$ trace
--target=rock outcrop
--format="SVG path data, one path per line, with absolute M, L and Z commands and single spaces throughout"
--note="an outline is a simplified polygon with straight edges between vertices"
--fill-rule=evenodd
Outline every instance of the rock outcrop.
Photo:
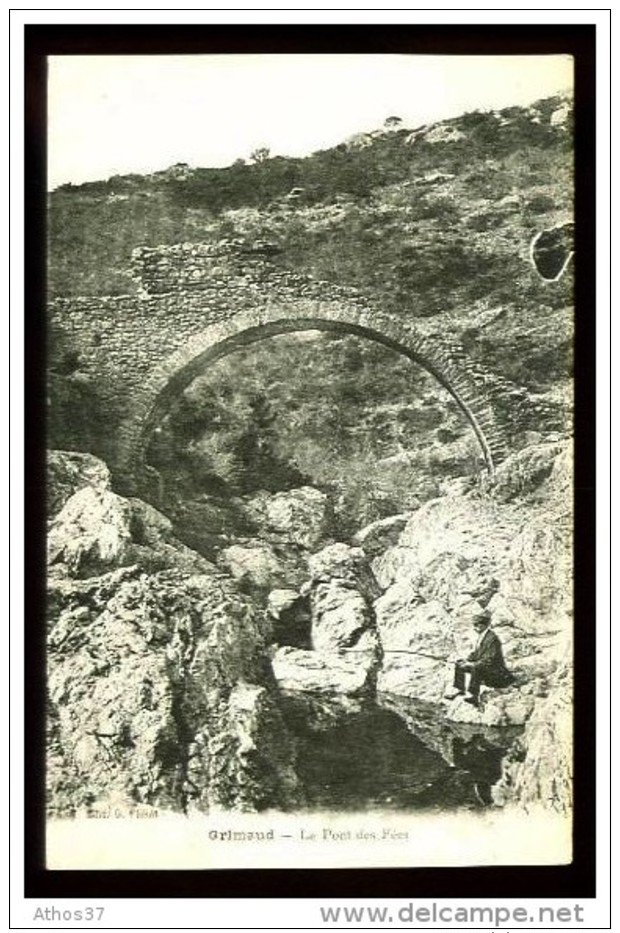
M 216 559 L 218 565 L 228 572 L 244 591 L 263 601 L 269 590 L 301 587 L 308 579 L 307 559 L 310 552 L 329 539 L 333 522 L 330 501 L 324 493 L 310 486 L 272 494 L 260 493 L 247 500 L 237 500 L 237 505 L 242 504 L 245 521 L 253 526 L 255 533 L 253 537 L 244 537 L 242 529 L 233 542 L 218 551 Z
M 374 615 L 372 608 L 372 600 L 379 592 L 363 550 L 338 543 L 327 547 L 309 558 L 310 578 L 310 596 L 312 612 L 312 642 L 315 649 L 325 651 L 356 647 L 364 633 L 372 631 Z
M 151 571 L 173 567 L 192 573 L 213 572 L 213 567 L 209 562 L 187 547 L 175 537 L 171 521 L 147 503 L 137 499 L 124 499 L 109 489 L 109 473 L 105 464 L 88 454 L 69 453 L 64 462 L 65 452 L 54 451 L 53 457 L 54 468 L 48 485 L 50 502 L 47 543 L 48 563 L 52 573 L 59 569 L 76 577 L 86 577 L 122 566 L 137 564 Z M 64 481 L 68 471 L 76 481 L 73 494 Z M 85 465 L 81 483 L 79 470 L 81 461 Z M 55 479 L 60 474 L 61 484 L 57 490 Z M 60 510 L 56 512 L 51 507 L 52 501 Z
M 105 463 L 92 455 L 87 453 L 50 450 L 47 455 L 47 469 L 48 481 L 46 489 L 48 500 L 48 511 L 51 516 L 56 515 L 72 495 L 80 489 L 86 487 L 101 490 L 108 490 L 110 486 L 110 471 Z
M 326 494 L 310 486 L 306 486 L 272 494 L 262 493 L 254 495 L 246 504 L 247 513 L 260 528 L 264 537 L 286 542 L 311 551 L 328 540 L 332 532 L 333 518 L 330 500 Z
M 492 480 L 465 495 L 434 500 L 414 512 L 395 545 L 373 561 L 374 574 L 385 589 L 374 605 L 383 658 L 377 681 L 379 693 L 409 698 L 436 712 L 437 721 L 474 727 L 523 727 L 522 752 L 508 769 L 499 797 L 522 803 L 534 801 L 569 809 L 571 740 L 567 720 L 571 699 L 566 657 L 570 655 L 572 638 L 571 455 L 569 447 L 555 443 L 526 448 L 508 459 Z M 503 689 L 483 688 L 479 708 L 458 699 L 443 699 L 451 680 L 453 661 L 471 651 L 471 615 L 482 607 L 491 613 L 493 627 L 502 641 L 506 661 L 516 680 L 512 686 Z M 559 762 L 555 777 L 553 759 Z
M 379 644 L 374 624 L 373 598 L 378 594 L 378 588 L 364 553 L 360 548 L 353 548 L 343 543 L 337 543 L 326 547 L 309 558 L 310 583 L 304 589 L 310 604 L 310 649 L 300 649 L 286 645 L 279 648 L 273 659 L 273 673 L 281 687 L 288 690 L 312 691 L 343 694 L 356 694 L 374 689 L 374 677 L 380 653 Z
M 68 455 L 66 467 L 76 474 L 76 490 L 51 522 L 50 540 L 48 677 L 50 710 L 49 715 L 48 805 L 51 813 L 68 814 L 108 805 L 131 807 L 137 803 L 176 810 L 224 808 L 246 810 L 290 806 L 298 793 L 294 769 L 294 745 L 280 714 L 269 668 L 262 617 L 208 561 L 173 543 L 168 520 L 143 502 L 122 499 L 105 488 L 103 465 L 94 471 L 98 485 L 88 485 L 94 461 L 85 457 L 86 481 L 79 477 L 79 455 Z M 59 505 L 66 496 L 51 483 L 54 499 Z M 64 454 L 55 454 L 56 470 L 63 466 Z
M 131 540 L 130 526 L 131 511 L 128 503 L 108 490 L 87 486 L 80 489 L 69 498 L 48 531 L 48 559 L 50 566 L 60 562 L 75 576 L 105 570 L 123 563 Z
M 373 659 L 371 651 L 365 652 L 363 656 L 334 651 L 324 652 L 312 650 L 305 650 L 284 646 L 277 650 L 272 661 L 274 676 L 282 689 L 290 691 L 304 691 L 331 694 L 349 694 L 354 696 L 368 691 L 368 678 Z M 365 654 L 369 656 L 364 664 Z
M 497 804 L 515 803 L 526 808 L 543 806 L 568 815 L 571 811 L 573 799 L 572 775 L 573 721 L 572 686 L 568 668 L 564 668 L 556 678 L 548 697 L 538 700 L 523 733 L 515 742 L 504 761 L 502 778 L 494 787 L 494 799 Z
M 218 564 L 229 573 L 235 581 L 247 591 L 257 590 L 266 592 L 278 585 L 283 586 L 286 582 L 286 573 L 283 563 L 279 560 L 271 546 L 257 541 L 253 541 L 246 544 L 236 544 L 223 549 L 218 556 Z
M 354 535 L 352 539 L 352 544 L 363 549 L 368 559 L 372 560 L 380 555 L 389 547 L 395 545 L 410 516 L 409 514 L 391 516 L 378 520 L 366 526 Z

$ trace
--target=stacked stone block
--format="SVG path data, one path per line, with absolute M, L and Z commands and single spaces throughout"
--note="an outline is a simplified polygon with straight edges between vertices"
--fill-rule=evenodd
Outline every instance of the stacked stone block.
M 127 477 L 140 472 L 140 463 L 147 434 L 172 400 L 211 361 L 251 341 L 293 330 L 322 329 L 355 334 L 377 341 L 410 357 L 428 370 L 451 392 L 473 427 L 490 471 L 507 454 L 507 433 L 496 417 L 495 409 L 523 402 L 521 391 L 486 372 L 467 359 L 464 349 L 429 329 L 433 326 L 417 317 L 409 319 L 374 308 L 355 290 L 305 277 L 284 268 L 278 261 L 278 250 L 269 243 L 222 241 L 216 244 L 182 244 L 134 250 L 131 273 L 138 285 L 138 294 L 114 297 L 58 299 L 51 304 L 51 319 L 66 335 L 70 344 L 78 350 L 80 370 L 93 381 L 103 405 L 103 417 L 114 436 L 113 449 L 104 452 L 115 471 Z

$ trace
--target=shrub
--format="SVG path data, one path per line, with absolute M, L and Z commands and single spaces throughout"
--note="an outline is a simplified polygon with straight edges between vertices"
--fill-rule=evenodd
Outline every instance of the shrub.
M 539 215 L 554 210 L 556 205 L 553 197 L 542 194 L 537 194 L 528 200 L 526 204 L 526 209 L 530 214 Z

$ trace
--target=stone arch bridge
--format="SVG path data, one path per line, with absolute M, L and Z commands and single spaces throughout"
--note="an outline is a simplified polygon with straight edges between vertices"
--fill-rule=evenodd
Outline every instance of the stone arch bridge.
M 97 452 L 106 458 L 121 488 L 137 492 L 144 474 L 144 454 L 150 433 L 175 398 L 211 362 L 248 343 L 286 332 L 320 329 L 353 334 L 378 342 L 403 354 L 424 367 L 451 393 L 474 431 L 487 467 L 491 471 L 507 454 L 507 439 L 495 413 L 498 399 L 516 391 L 472 363 L 461 348 L 429 330 L 428 321 L 382 312 L 353 290 L 310 279 L 280 267 L 269 247 L 250 247 L 236 242 L 215 245 L 189 244 L 135 250 L 132 261 L 132 274 L 139 287 L 136 295 L 55 299 L 51 306 L 51 322 L 78 353 L 80 371 L 93 381 L 102 405 L 102 447 Z

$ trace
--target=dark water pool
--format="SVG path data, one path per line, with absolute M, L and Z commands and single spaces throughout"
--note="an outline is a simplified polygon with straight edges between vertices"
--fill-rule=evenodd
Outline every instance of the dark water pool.
M 360 705 L 342 709 L 318 699 L 315 705 L 307 698 L 284 701 L 284 710 L 287 723 L 297 740 L 297 773 L 304 789 L 306 806 L 311 809 L 354 811 L 375 809 L 410 810 L 430 808 L 481 807 L 491 803 L 490 788 L 501 777 L 501 762 L 506 749 L 489 743 L 481 733 L 463 737 L 451 736 L 445 757 L 413 734 L 401 716 L 370 701 Z

